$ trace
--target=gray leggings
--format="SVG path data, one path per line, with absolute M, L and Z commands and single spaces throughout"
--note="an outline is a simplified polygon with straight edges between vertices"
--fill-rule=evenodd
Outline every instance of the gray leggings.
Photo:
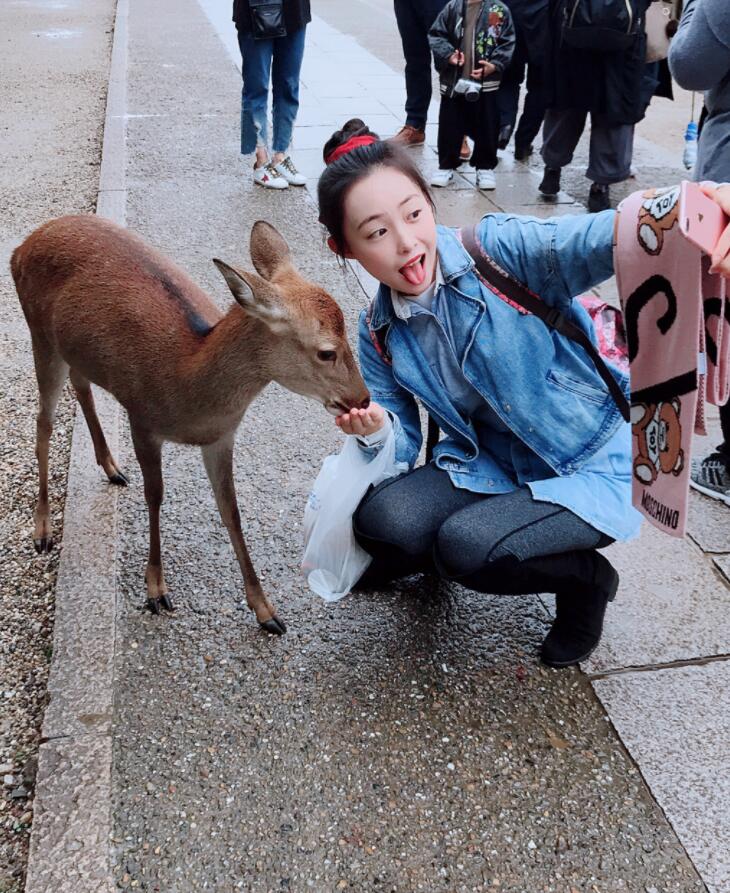
M 369 574 L 376 580 L 383 580 L 421 571 L 435 570 L 443 577 L 458 580 L 481 591 L 495 591 L 493 567 L 516 567 L 539 557 L 607 546 L 612 540 L 567 509 L 550 503 L 535 501 L 527 487 L 506 494 L 486 495 L 455 488 L 447 474 L 431 463 L 380 484 L 364 497 L 354 516 L 354 531 L 359 543 L 375 558 Z M 486 572 L 486 578 L 480 586 L 480 576 Z M 517 587 L 505 591 L 518 592 Z

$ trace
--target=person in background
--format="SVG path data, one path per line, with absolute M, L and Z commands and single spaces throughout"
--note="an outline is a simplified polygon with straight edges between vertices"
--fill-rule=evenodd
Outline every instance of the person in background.
M 634 125 L 644 116 L 647 100 L 642 88 L 645 76 L 646 36 L 643 27 L 637 28 L 635 38 L 628 49 L 610 52 L 569 46 L 563 39 L 562 27 L 567 0 L 551 0 L 550 16 L 551 28 L 551 46 L 547 92 L 547 109 L 543 126 L 543 143 L 541 154 L 545 165 L 543 179 L 538 188 L 543 195 L 550 197 L 557 195 L 560 189 L 561 169 L 571 162 L 576 147 L 585 127 L 587 116 L 591 116 L 589 160 L 586 176 L 592 181 L 589 194 L 588 211 L 597 212 L 610 208 L 609 186 L 630 177 L 633 148 Z M 642 19 L 651 0 L 637 0 L 636 8 Z
M 510 141 L 517 119 L 520 89 L 526 74 L 526 93 L 523 110 L 514 137 L 514 154 L 517 161 L 527 160 L 533 151 L 532 143 L 541 128 L 545 112 L 545 82 L 549 48 L 549 0 L 509 0 L 508 5 L 513 19 L 516 35 L 516 44 L 512 59 L 504 74 L 497 96 L 500 118 L 498 148 L 505 149 Z
M 248 0 L 233 0 L 233 17 L 237 30 L 242 60 L 241 153 L 245 155 L 256 153 L 253 175 L 254 182 L 266 188 L 285 189 L 289 186 L 304 186 L 307 180 L 296 168 L 288 152 L 299 104 L 299 79 L 304 50 L 306 25 L 311 21 L 310 0 L 282 0 L 284 35 L 275 37 L 261 37 L 262 26 Z M 272 87 L 272 100 L 273 136 L 270 155 L 268 137 L 268 98 L 270 80 Z
M 405 106 L 406 118 L 405 126 L 391 139 L 398 144 L 408 147 L 420 145 L 425 142 L 425 129 L 432 92 L 431 56 L 428 37 L 430 27 L 448 0 L 394 0 L 394 8 L 398 28 L 401 38 L 405 60 L 406 102 Z M 464 147 L 464 151 L 468 159 L 468 147 Z
M 708 180 L 723 183 L 730 182 L 730 3 L 726 0 L 686 0 L 678 31 L 672 41 L 669 54 L 670 69 L 678 84 L 688 90 L 705 91 L 705 106 L 707 111 L 700 130 L 697 163 L 692 176 L 697 181 Z M 701 461 L 694 460 L 690 479 L 695 488 L 730 505 L 730 402 L 719 409 L 723 442 L 711 454 Z
M 509 9 L 499 0 L 450 0 L 431 27 L 429 39 L 440 81 L 441 98 L 438 133 L 439 169 L 431 179 L 431 186 L 445 187 L 453 180 L 453 171 L 460 165 L 460 149 L 464 132 L 475 141 L 470 163 L 476 170 L 476 184 L 479 189 L 491 190 L 497 188 L 493 170 L 497 165 L 497 150 L 499 115 L 496 97 L 502 73 L 510 63 L 515 43 L 514 29 Z

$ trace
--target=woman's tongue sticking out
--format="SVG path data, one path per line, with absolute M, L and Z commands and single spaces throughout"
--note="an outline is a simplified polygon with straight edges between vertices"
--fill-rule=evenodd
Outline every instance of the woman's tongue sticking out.
M 424 260 L 425 262 L 425 255 L 420 255 L 419 257 L 405 265 L 399 270 L 408 283 L 414 286 L 419 286 L 423 284 L 425 279 L 426 274 Z

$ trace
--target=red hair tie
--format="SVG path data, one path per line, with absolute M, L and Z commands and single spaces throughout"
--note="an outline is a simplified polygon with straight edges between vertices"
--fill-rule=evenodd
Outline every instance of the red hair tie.
M 356 148 L 370 145 L 378 141 L 377 137 L 371 134 L 366 135 L 360 135 L 352 137 L 332 151 L 325 159 L 325 163 L 329 165 L 336 161 Z

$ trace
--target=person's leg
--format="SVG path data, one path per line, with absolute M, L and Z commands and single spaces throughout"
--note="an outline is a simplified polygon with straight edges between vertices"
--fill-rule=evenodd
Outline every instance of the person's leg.
M 272 148 L 275 163 L 283 160 L 291 142 L 292 132 L 299 106 L 299 92 L 300 74 L 305 44 L 306 26 L 287 36 L 274 41 L 272 73 L 273 116 L 273 133 Z
M 441 575 L 476 591 L 501 594 L 508 593 L 554 592 L 556 596 L 556 619 L 542 646 L 542 660 L 553 666 L 568 666 L 586 658 L 599 642 L 607 603 L 614 597 L 618 584 L 618 575 L 607 559 L 595 550 L 610 543 L 610 539 L 564 507 L 535 501 L 527 487 L 511 493 L 495 496 L 466 507 L 450 516 L 439 529 L 434 549 L 434 564 Z
M 436 541 L 436 561 L 445 576 L 462 581 L 469 579 L 469 587 L 490 592 L 490 566 L 501 559 L 510 558 L 523 562 L 536 557 L 565 552 L 570 550 L 595 548 L 603 541 L 603 535 L 568 509 L 558 505 L 534 500 L 529 489 L 525 487 L 506 494 L 499 494 L 466 506 L 456 513 L 451 513 L 439 529 Z
M 584 129 L 587 113 L 581 110 L 563 109 L 550 109 L 546 112 L 543 127 L 543 144 L 541 152 L 545 167 L 543 180 L 538 188 L 545 195 L 552 196 L 558 193 L 560 186 L 560 170 L 572 161 L 573 154 Z
M 257 166 L 268 161 L 268 134 L 267 115 L 268 91 L 273 49 L 273 40 L 255 40 L 249 35 L 238 33 L 238 39 L 242 60 L 241 144 L 241 154 L 257 153 Z
M 712 452 L 702 460 L 693 460 L 691 472 L 691 482 L 694 487 L 704 494 L 720 500 L 730 505 L 730 402 L 720 408 L 720 419 L 723 442 Z
M 588 210 L 595 213 L 610 208 L 610 195 L 609 186 L 613 183 L 621 182 L 629 177 L 633 150 L 634 125 L 625 125 L 607 124 L 599 115 L 591 115 L 591 131 L 589 149 L 589 164 L 585 174 L 592 182 L 589 195 Z
M 478 170 L 491 171 L 497 167 L 498 159 L 497 152 L 500 124 L 499 112 L 496 92 L 482 92 L 476 102 L 467 104 L 467 133 L 475 141 L 470 164 Z
M 730 460 L 730 401 L 723 406 L 721 406 L 719 412 L 722 434 L 724 441 L 717 450 L 724 455 Z
M 573 154 L 585 127 L 587 113 L 581 110 L 567 109 L 548 109 L 545 114 L 543 129 L 543 142 L 541 154 L 546 167 L 553 169 L 560 169 L 572 161 Z
M 630 175 L 633 147 L 634 125 L 626 124 L 607 124 L 599 115 L 591 115 L 591 129 L 589 151 L 589 163 L 585 176 L 595 183 L 607 186 L 627 179 Z
M 539 133 L 545 115 L 547 95 L 548 68 L 551 55 L 550 42 L 551 28 L 549 10 L 549 3 L 531 4 L 531 8 L 522 16 L 521 27 L 525 47 L 527 68 L 526 91 L 522 113 L 514 137 L 515 154 L 518 160 L 524 160 L 531 154 L 533 142 Z
M 523 109 L 514 137 L 515 153 L 518 160 L 523 160 L 531 154 L 533 142 L 539 133 L 545 114 L 545 89 L 544 72 L 542 66 L 532 62 L 528 62 L 527 70 L 526 91 Z
M 505 148 L 509 142 L 517 117 L 520 91 L 525 75 L 525 69 L 527 58 L 527 52 L 521 31 L 515 22 L 517 37 L 514 53 L 510 62 L 503 74 L 496 97 L 499 114 L 499 148 Z
M 362 500 L 353 517 L 353 531 L 358 542 L 375 559 L 358 586 L 371 585 L 433 568 L 431 556 L 436 535 L 443 522 L 450 514 L 486 497 L 453 486 L 447 472 L 438 469 L 433 462 L 405 474 L 387 480 L 369 491 Z
M 429 104 L 431 99 L 431 54 L 427 34 L 433 18 L 429 24 L 424 24 L 424 16 L 419 7 L 421 0 L 394 0 L 395 15 L 401 39 L 405 61 L 406 101 L 405 107 L 406 117 L 406 126 L 421 131 L 425 129 Z
M 466 101 L 461 97 L 448 98 L 442 95 L 439 112 L 438 141 L 439 171 L 452 171 L 458 168 L 461 163 L 460 154 L 465 127 Z M 451 180 L 444 177 L 445 183 L 431 181 L 433 185 L 444 185 Z

